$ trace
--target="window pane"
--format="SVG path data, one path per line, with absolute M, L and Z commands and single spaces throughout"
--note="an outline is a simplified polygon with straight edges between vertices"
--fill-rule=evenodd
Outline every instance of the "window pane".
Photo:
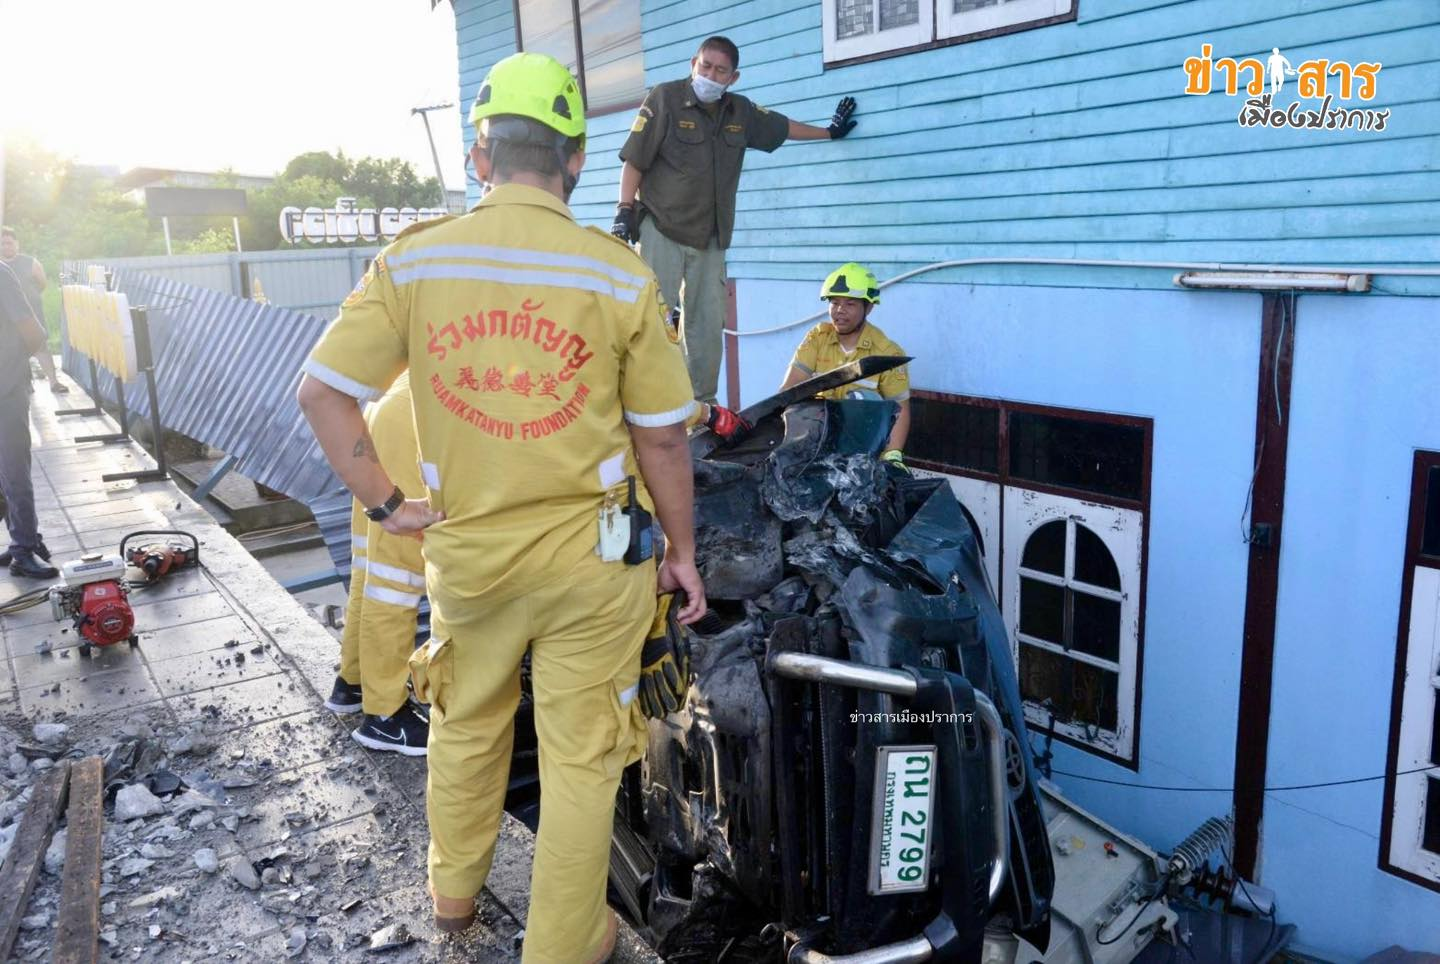
M 1115 562 L 1104 542 L 1090 529 L 1077 523 L 1074 579 L 1099 587 L 1120 591 L 1122 587 Z
M 880 27 L 881 31 L 917 24 L 919 19 L 919 0 L 880 0 Z
M 906 448 L 907 454 L 919 459 L 991 474 L 998 473 L 999 409 L 971 404 L 911 396 L 911 427 Z
M 1432 726 L 1430 758 L 1432 764 L 1440 767 L 1440 692 L 1435 692 L 1432 716 Z
M 1120 624 L 1121 607 L 1119 602 L 1090 595 L 1078 590 L 1072 590 L 1073 620 L 1073 638 L 1070 648 L 1107 660 L 1119 662 Z
M 580 5 L 587 102 L 587 110 L 592 112 L 636 102 L 645 95 L 639 0 L 581 0 Z
M 1055 520 L 1041 526 L 1030 536 L 1025 545 L 1021 565 L 1025 568 L 1064 577 L 1066 525 L 1065 520 Z
M 1440 780 L 1429 778 L 1427 782 L 1427 786 L 1424 821 L 1421 846 L 1425 849 L 1435 853 L 1440 853 Z
M 1425 516 L 1421 552 L 1427 555 L 1440 556 L 1440 467 L 1431 467 L 1428 472 L 1426 498 L 1424 510 Z
M 837 39 L 844 39 L 873 33 L 873 0 L 834 0 L 837 5 Z
M 578 64 L 574 42 L 574 25 L 573 12 L 570 0 L 521 0 L 519 6 L 523 47 L 524 51 L 545 53 L 560 61 L 573 71 Z
M 1023 699 L 1039 704 L 1051 699 L 1057 721 L 1096 726 L 1100 729 L 1113 732 L 1117 729 L 1118 674 L 1085 665 L 1045 650 L 1021 644 L 1020 649 L 1020 682 Z
M 1143 428 L 1025 412 L 1013 412 L 1009 415 L 1011 476 L 1037 482 L 1136 500 L 1143 496 L 1143 464 L 1145 433 Z
M 1022 577 L 1020 593 L 1020 632 L 1059 645 L 1064 645 L 1064 588 L 1040 581 Z
M 986 7 L 995 6 L 1000 0 L 955 0 L 953 9 L 957 13 L 968 12 Z

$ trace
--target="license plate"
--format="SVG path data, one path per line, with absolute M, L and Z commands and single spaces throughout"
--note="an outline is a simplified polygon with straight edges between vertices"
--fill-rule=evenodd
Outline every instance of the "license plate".
M 869 894 L 884 894 L 925 891 L 928 887 L 930 847 L 934 832 L 932 827 L 936 786 L 936 748 L 932 745 L 879 747 L 877 753 L 870 852 Z

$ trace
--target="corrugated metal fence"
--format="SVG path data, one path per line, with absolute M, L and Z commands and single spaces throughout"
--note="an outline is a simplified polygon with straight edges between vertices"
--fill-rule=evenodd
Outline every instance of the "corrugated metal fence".
M 63 270 L 83 283 L 86 266 L 95 264 L 119 271 L 134 271 L 225 293 L 249 300 L 259 286 L 269 304 L 331 316 L 345 296 L 357 284 L 369 262 L 381 248 L 373 246 L 341 249 L 295 250 L 79 260 L 66 262 Z
M 327 464 L 295 400 L 301 365 L 328 322 L 328 317 L 246 300 L 231 294 L 106 262 L 114 271 L 114 288 L 125 293 L 132 306 L 147 306 L 162 426 L 236 456 L 237 472 L 307 504 L 320 522 L 332 557 L 343 574 L 349 570 L 349 497 Z M 143 378 L 134 378 L 126 387 L 127 404 L 136 418 L 150 418 L 149 403 Z M 67 372 L 94 394 L 85 360 L 65 340 L 64 361 Z M 101 371 L 98 388 L 101 399 L 115 399 L 114 376 Z M 66 262 L 64 271 L 83 276 L 85 262 Z M 186 265 L 186 271 L 216 267 L 212 265 Z

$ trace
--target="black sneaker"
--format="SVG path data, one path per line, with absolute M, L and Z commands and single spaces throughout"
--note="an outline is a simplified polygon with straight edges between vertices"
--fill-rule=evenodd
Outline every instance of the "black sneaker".
M 400 753 L 409 756 L 426 756 L 429 725 L 413 708 L 408 701 L 389 717 L 366 715 L 361 726 L 352 732 L 352 738 L 362 745 L 374 750 Z
M 325 707 L 336 713 L 347 714 L 358 712 L 362 709 L 362 687 L 358 684 L 350 684 L 337 674 L 330 696 L 325 702 Z
M 15 551 L 9 563 L 9 571 L 14 575 L 26 578 L 41 579 L 53 579 L 59 575 L 58 570 L 37 558 L 34 553 L 27 551 Z

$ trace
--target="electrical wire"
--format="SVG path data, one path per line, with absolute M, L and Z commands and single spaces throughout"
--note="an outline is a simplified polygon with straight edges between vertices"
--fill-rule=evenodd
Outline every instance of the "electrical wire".
M 1316 789 L 1371 782 L 1440 769 L 1440 764 L 1435 764 L 1389 774 L 1314 783 L 1261 788 L 1263 793 Z M 1182 792 L 1233 793 L 1236 787 L 1186 787 L 1143 784 L 1088 776 L 1061 770 L 1053 769 L 1055 774 L 1081 780 L 1137 789 Z

